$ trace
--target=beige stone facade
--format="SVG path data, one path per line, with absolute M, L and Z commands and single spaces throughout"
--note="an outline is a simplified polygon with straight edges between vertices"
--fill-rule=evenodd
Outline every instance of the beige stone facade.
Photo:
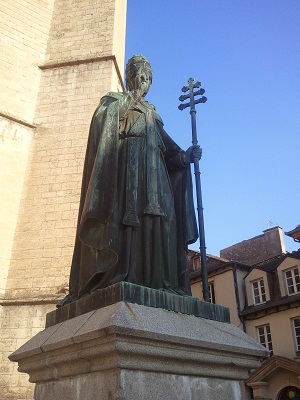
M 91 117 L 102 96 L 109 91 L 123 91 L 123 81 L 126 13 L 126 0 L 17 0 L 13 3 L 0 0 L 0 18 L 1 54 L 0 74 L 1 90 L 0 115 L 0 197 L 1 201 L 0 218 L 0 284 L 1 346 L 0 363 L 2 400 L 11 399 L 32 399 L 33 385 L 28 384 L 28 377 L 15 371 L 15 366 L 6 359 L 8 355 L 44 326 L 44 314 L 54 308 L 58 299 L 64 295 L 67 285 L 74 240 L 85 148 Z
M 213 287 L 213 302 L 230 307 L 231 322 L 243 330 L 250 336 L 265 346 L 270 352 L 271 357 L 266 359 L 260 368 L 251 374 L 248 384 L 253 390 L 253 399 L 268 400 L 281 400 L 287 398 L 296 398 L 300 392 L 300 364 L 299 360 L 300 354 L 300 250 L 286 254 L 280 227 L 274 227 L 267 232 L 269 237 L 276 239 L 268 241 L 268 250 L 273 256 L 252 265 L 247 265 L 235 260 L 229 260 L 208 255 L 208 276 L 210 291 Z M 239 247 L 240 254 L 236 253 L 239 260 L 252 254 L 256 259 L 255 250 L 258 240 L 265 243 L 265 234 L 230 247 L 237 253 Z M 202 299 L 202 285 L 199 261 L 199 255 L 195 254 L 192 257 L 195 267 L 191 274 L 192 294 Z M 254 250 L 250 248 L 253 239 Z M 292 397 L 285 397 L 288 391 Z M 262 252 L 257 256 L 261 257 Z
M 298 391 L 296 395 L 300 395 L 300 383 L 299 379 L 300 367 L 299 359 L 300 345 L 300 251 L 298 251 L 254 265 L 252 270 L 245 276 L 246 293 L 248 305 L 241 314 L 244 319 L 247 333 L 265 345 L 270 352 L 272 357 L 263 364 L 261 368 L 252 375 L 249 382 L 256 397 L 262 390 L 262 382 L 264 394 L 261 398 L 281 400 L 280 393 L 290 388 L 292 393 L 295 387 Z
M 243 325 L 239 315 L 239 306 L 241 310 L 245 304 L 245 297 L 243 296 L 243 292 L 237 292 L 235 289 L 235 282 L 242 286 L 243 286 L 243 278 L 248 271 L 247 267 L 236 268 L 234 264 L 225 259 L 213 257 L 219 261 L 220 268 L 215 270 L 213 273 L 209 272 L 209 280 L 208 278 L 210 293 L 213 289 L 214 295 L 213 302 L 228 307 L 230 310 L 230 319 L 231 323 L 240 328 L 243 329 Z M 203 300 L 201 276 L 196 276 L 191 282 L 192 295 L 202 300 Z M 208 269 L 210 266 L 210 261 L 212 256 L 208 254 Z M 238 295 L 239 301 L 236 299 Z

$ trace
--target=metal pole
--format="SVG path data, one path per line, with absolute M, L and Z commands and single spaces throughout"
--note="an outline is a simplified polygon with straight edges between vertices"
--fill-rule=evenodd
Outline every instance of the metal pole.
M 209 293 L 208 278 L 207 269 L 206 248 L 205 239 L 204 222 L 203 209 L 202 198 L 201 181 L 200 176 L 199 159 L 194 157 L 194 170 L 196 189 L 197 204 L 198 218 L 199 231 L 200 251 L 200 255 L 202 274 L 202 285 L 203 297 L 204 301 L 209 301 Z M 196 126 L 196 112 L 195 107 L 191 107 L 190 113 L 191 117 L 192 131 L 192 145 L 198 145 Z
M 200 174 L 199 160 L 196 156 L 193 161 L 194 165 L 194 170 L 196 189 L 197 208 L 198 214 L 199 239 L 200 243 L 200 256 L 202 275 L 202 285 L 203 297 L 204 301 L 209 301 L 209 290 L 207 269 L 206 248 L 205 241 L 204 222 L 203 211 L 202 196 Z M 200 82 L 196 82 L 194 85 L 194 79 L 190 78 L 188 81 L 189 85 L 182 88 L 182 91 L 185 92 L 189 90 L 189 94 L 180 97 L 179 100 L 182 101 L 190 97 L 190 102 L 179 106 L 179 109 L 182 110 L 190 105 L 190 109 L 192 132 L 192 144 L 196 147 L 198 144 L 197 132 L 196 125 L 196 112 L 195 105 L 202 102 L 206 102 L 207 98 L 203 96 L 201 99 L 195 101 L 193 96 L 205 93 L 204 89 L 200 89 L 200 90 L 194 93 L 193 89 L 201 86 Z

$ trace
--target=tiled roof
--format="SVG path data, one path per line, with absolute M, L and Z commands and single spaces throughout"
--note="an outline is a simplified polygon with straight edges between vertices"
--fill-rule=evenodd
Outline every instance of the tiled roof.
M 236 262 L 230 261 L 226 259 L 219 257 L 213 255 L 207 254 L 207 268 L 208 274 L 211 274 L 219 270 L 225 269 L 229 267 L 235 266 L 239 266 L 242 268 L 250 269 L 250 267 L 244 264 Z M 196 270 L 193 270 L 193 264 L 194 263 L 190 262 L 190 276 L 191 280 L 201 277 L 202 273 L 201 272 L 201 268 Z M 191 261 L 196 257 L 200 257 L 200 252 L 195 251 L 194 250 L 192 254 L 190 249 L 189 252 L 189 257 Z
M 291 308 L 300 306 L 300 293 L 295 295 L 282 297 L 275 300 L 271 300 L 259 305 L 254 305 L 246 307 L 241 313 L 241 315 L 245 316 L 251 314 L 256 314 L 262 312 L 266 312 L 269 310 L 273 310 L 273 309 L 282 307 L 286 308 Z
M 251 269 L 246 276 L 254 269 L 259 269 L 266 272 L 267 274 L 268 285 L 270 294 L 270 300 L 265 303 L 258 305 L 252 305 L 244 308 L 242 315 L 256 314 L 262 311 L 268 312 L 268 310 L 273 310 L 274 308 L 291 307 L 300 306 L 300 294 L 289 296 L 282 297 L 280 289 L 277 271 L 277 267 L 287 258 L 291 257 L 292 258 L 300 259 L 300 250 L 294 252 L 283 254 L 253 265 Z
M 250 272 L 254 269 L 259 269 L 264 271 L 269 272 L 275 271 L 280 264 L 288 257 L 297 258 L 295 259 L 300 259 L 300 249 L 296 251 L 275 256 L 271 258 L 252 265 L 251 267 L 251 271 Z
M 288 232 L 285 232 L 286 235 L 290 237 L 294 238 L 295 241 L 299 241 L 300 239 L 300 225 L 296 225 L 298 226 L 294 229 Z

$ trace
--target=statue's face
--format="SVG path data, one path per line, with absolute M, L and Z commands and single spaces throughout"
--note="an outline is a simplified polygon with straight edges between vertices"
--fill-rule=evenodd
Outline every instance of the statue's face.
M 149 90 L 152 82 L 151 74 L 146 70 L 148 69 L 140 68 L 137 72 L 135 77 L 131 80 L 130 85 L 130 90 L 135 89 L 142 89 L 143 91 L 143 97 L 145 97 Z
M 141 69 L 138 73 L 136 78 L 137 80 L 137 84 L 141 86 L 139 87 L 142 88 L 144 93 L 143 96 L 144 98 L 148 92 L 150 88 L 151 82 L 151 77 L 148 72 L 148 71 Z

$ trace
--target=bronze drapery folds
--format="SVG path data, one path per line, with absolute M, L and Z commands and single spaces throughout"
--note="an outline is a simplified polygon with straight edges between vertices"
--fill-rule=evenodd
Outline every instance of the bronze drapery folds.
M 153 106 L 144 100 L 152 81 L 152 72 L 149 62 L 141 55 L 132 57 L 128 62 L 126 69 L 126 83 L 127 91 L 123 93 L 109 93 L 102 98 L 92 118 L 87 147 L 84 168 L 75 245 L 70 276 L 70 292 L 60 305 L 70 302 L 96 290 L 123 281 L 182 295 L 191 295 L 186 254 L 187 245 L 196 241 L 198 236 L 193 201 L 190 167 L 195 152 L 200 151 L 194 145 L 185 152 L 168 136 L 163 127 L 163 122 Z

